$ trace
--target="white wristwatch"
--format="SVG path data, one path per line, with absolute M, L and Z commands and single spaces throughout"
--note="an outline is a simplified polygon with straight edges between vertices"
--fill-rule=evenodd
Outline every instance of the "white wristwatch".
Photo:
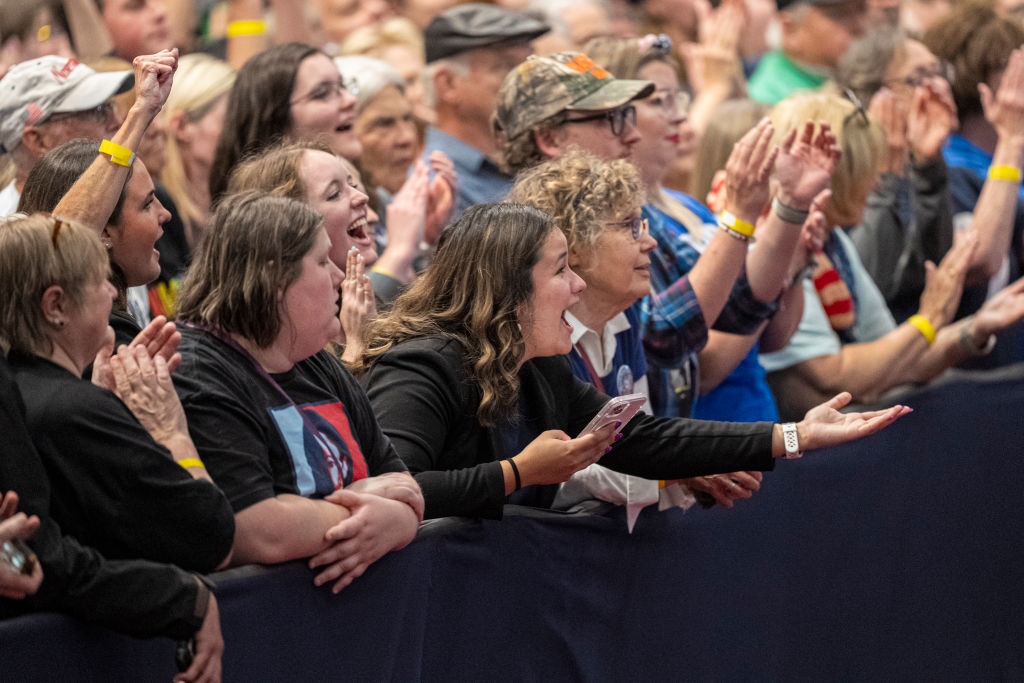
M 800 448 L 796 423 L 790 422 L 781 425 L 782 433 L 784 442 L 785 454 L 785 459 L 794 459 L 802 457 L 803 454 Z

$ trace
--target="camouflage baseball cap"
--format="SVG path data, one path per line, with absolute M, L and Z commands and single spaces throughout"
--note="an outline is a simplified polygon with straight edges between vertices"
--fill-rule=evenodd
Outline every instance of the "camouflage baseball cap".
M 576 52 L 564 52 L 543 56 L 532 56 L 515 68 L 504 80 L 499 91 L 496 113 L 496 124 L 509 141 L 514 139 L 535 125 L 564 110 L 602 111 L 616 108 L 634 99 L 645 97 L 654 91 L 656 85 L 648 81 L 617 79 L 584 54 Z

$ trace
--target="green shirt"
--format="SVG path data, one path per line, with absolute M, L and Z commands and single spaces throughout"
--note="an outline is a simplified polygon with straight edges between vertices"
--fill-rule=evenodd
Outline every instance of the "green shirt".
M 818 89 L 828 80 L 826 75 L 809 71 L 788 58 L 780 51 L 773 51 L 764 56 L 749 79 L 747 90 L 750 98 L 768 104 L 775 104 L 797 91 Z

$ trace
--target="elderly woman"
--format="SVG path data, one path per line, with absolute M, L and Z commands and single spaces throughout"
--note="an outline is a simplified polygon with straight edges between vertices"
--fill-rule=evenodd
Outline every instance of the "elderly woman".
M 978 232 L 978 245 L 971 259 L 964 296 L 957 316 L 969 315 L 981 305 L 995 277 L 993 291 L 1007 282 L 1019 260 L 1011 240 L 1019 210 L 1016 201 L 1019 184 L 1005 179 L 977 177 L 965 169 L 947 168 L 942 149 L 962 148 L 966 143 L 962 136 L 949 137 L 958 124 L 957 109 L 950 91 L 950 80 L 961 75 L 921 43 L 905 37 L 894 29 L 878 29 L 852 45 L 837 71 L 837 82 L 862 102 L 870 102 L 869 113 L 884 127 L 888 144 L 879 187 L 870 195 L 861 223 L 848 229 L 859 254 L 898 322 L 913 313 L 924 285 L 926 260 L 939 261 L 952 244 L 954 224 L 959 232 L 970 226 Z M 970 105 L 961 112 L 967 136 L 982 128 L 994 133 L 995 164 L 1006 163 L 1016 168 L 1024 152 L 1024 142 L 1017 133 L 1024 120 L 1024 85 L 1018 68 L 1008 69 L 982 118 Z M 997 60 L 1000 53 L 1008 55 L 1011 48 L 998 47 L 985 53 L 985 60 Z M 1018 31 L 1006 26 L 1010 35 Z M 965 192 L 965 182 L 973 188 Z
M 343 275 L 330 258 L 331 244 L 322 216 L 300 201 L 250 192 L 225 196 L 215 212 L 209 239 L 204 241 L 183 286 L 179 314 L 183 322 L 182 365 L 175 379 L 197 448 L 216 483 L 224 490 L 236 514 L 234 563 L 269 563 L 311 557 L 310 567 L 325 567 L 316 577 L 316 585 L 335 580 L 334 591 L 342 589 L 384 553 L 405 546 L 415 534 L 422 511 L 422 495 L 378 425 L 362 391 L 340 363 L 323 348 L 340 332 L 338 294 Z
M 334 61 L 342 77 L 356 85 L 358 113 L 355 123 L 355 131 L 363 150 L 361 163 L 370 183 L 392 194 L 396 193 L 404 183 L 409 169 L 419 153 L 419 141 L 411 105 L 405 95 L 405 81 L 387 62 L 363 56 L 336 57 Z
M 53 491 L 53 516 L 66 532 L 113 558 L 146 558 L 207 572 L 226 563 L 235 526 L 224 495 L 210 482 L 192 442 L 181 406 L 174 394 L 165 357 L 140 345 L 124 348 L 110 359 L 108 319 L 116 291 L 107 279 L 108 259 L 98 235 L 83 226 L 41 215 L 11 219 L 0 227 L 0 281 L 6 294 L 0 306 L 0 336 L 9 348 L 10 368 L 24 400 L 28 428 L 48 472 Z M 83 370 L 95 360 L 94 384 L 82 379 Z M 176 339 L 166 334 L 154 344 L 174 346 Z
M 557 217 L 568 242 L 568 264 L 587 284 L 576 304 L 566 312 L 566 319 L 573 328 L 573 348 L 568 357 L 575 377 L 612 396 L 636 393 L 647 395 L 647 365 L 640 336 L 638 302 L 650 292 L 650 252 L 657 246 L 640 215 L 643 195 L 637 170 L 625 160 L 603 162 L 586 154 L 575 152 L 522 172 L 509 196 L 509 200 L 529 204 Z M 661 500 L 663 508 L 675 503 L 687 508 L 694 498 L 679 487 L 659 488 L 657 482 L 617 474 L 598 465 L 591 465 L 564 484 L 554 504 L 575 502 L 589 493 L 606 501 L 627 505 L 627 519 L 631 525 L 642 506 Z M 702 477 L 686 480 L 685 486 L 714 495 L 718 501 L 730 508 L 737 497 L 750 497 L 759 486 L 760 474 L 733 473 L 732 477 Z
M 764 216 L 770 198 L 767 178 L 748 181 L 750 163 L 746 155 L 763 148 L 762 137 L 772 135 L 763 121 L 734 146 L 727 169 L 727 213 L 756 228 L 757 246 L 749 250 L 730 231 L 717 229 L 718 220 L 696 199 L 661 186 L 678 153 L 679 125 L 687 117 L 686 98 L 680 91 L 675 62 L 665 45 L 634 39 L 604 39 L 588 44 L 589 55 L 618 77 L 646 79 L 656 84 L 655 92 L 637 102 L 637 128 L 641 135 L 630 156 L 640 171 L 646 199 L 643 213 L 659 246 L 651 253 L 652 293 L 645 310 L 645 344 L 651 366 L 652 406 L 658 415 L 690 415 L 707 419 L 775 421 L 778 415 L 754 349 L 770 318 L 774 336 L 788 337 L 798 313 L 800 295 L 790 285 L 801 269 L 800 228 L 814 197 L 828 185 L 829 174 L 838 156 L 831 134 L 825 127 L 816 133 L 804 120 L 785 132 L 799 130 L 801 135 L 785 139 L 774 165 L 777 201 Z M 720 384 L 724 386 L 702 406 L 702 396 L 712 393 Z M 666 353 L 666 349 L 685 347 L 685 354 Z
M 275 143 L 295 141 L 321 141 L 336 154 L 352 159 L 360 157 L 361 146 L 354 130 L 356 115 L 356 99 L 344 82 L 331 58 L 317 48 L 300 43 L 288 43 L 269 48 L 249 59 L 239 71 L 229 95 L 225 120 L 231 122 L 221 130 L 210 172 L 210 197 L 214 202 L 224 192 L 232 168 L 243 159 Z
M 839 414 L 848 397 L 843 394 L 809 412 L 799 425 L 780 426 L 769 423 L 719 423 L 637 416 L 622 428 L 623 438 L 617 444 L 612 426 L 575 438 L 608 399 L 591 385 L 575 379 L 564 355 L 572 349 L 572 329 L 564 317 L 586 285 L 569 267 L 567 241 L 550 216 L 532 207 L 509 203 L 473 206 L 444 232 L 432 264 L 388 314 L 374 323 L 364 362 L 367 391 L 382 428 L 423 489 L 429 517 L 460 515 L 500 518 L 506 501 L 550 506 L 557 485 L 596 461 L 611 469 L 651 479 L 674 479 L 731 471 L 772 469 L 774 458 L 787 453 L 782 434 L 788 434 L 789 451 L 823 447 L 873 432 L 905 412 L 901 407 L 869 414 Z
M 859 223 L 867 198 L 875 184 L 886 141 L 881 126 L 848 100 L 823 93 L 790 97 L 776 106 L 772 115 L 780 127 L 810 118 L 831 124 L 842 146 L 844 163 L 836 167 L 832 179 L 833 193 L 824 210 L 831 230 L 823 251 L 835 270 L 803 283 L 804 307 L 799 327 L 784 350 L 761 356 L 783 415 L 795 415 L 838 386 L 847 387 L 857 401 L 870 401 L 898 384 L 928 380 L 972 355 L 982 355 L 991 351 L 996 332 L 1024 318 L 1024 280 L 1018 280 L 988 300 L 974 315 L 951 324 L 977 237 L 970 231 L 946 255 L 938 269 L 930 267 L 917 314 L 897 326 L 874 282 L 865 270 L 849 237 L 836 227 Z

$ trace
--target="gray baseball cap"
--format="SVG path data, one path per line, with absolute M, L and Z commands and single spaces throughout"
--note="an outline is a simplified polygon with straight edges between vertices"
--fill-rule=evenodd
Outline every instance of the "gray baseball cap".
M 135 85 L 133 71 L 122 71 L 99 73 L 74 59 L 50 55 L 17 64 L 0 81 L 0 152 L 9 153 L 20 143 L 22 133 L 26 127 L 42 122 L 52 114 L 88 110 L 100 105 L 112 96 L 128 91 Z

